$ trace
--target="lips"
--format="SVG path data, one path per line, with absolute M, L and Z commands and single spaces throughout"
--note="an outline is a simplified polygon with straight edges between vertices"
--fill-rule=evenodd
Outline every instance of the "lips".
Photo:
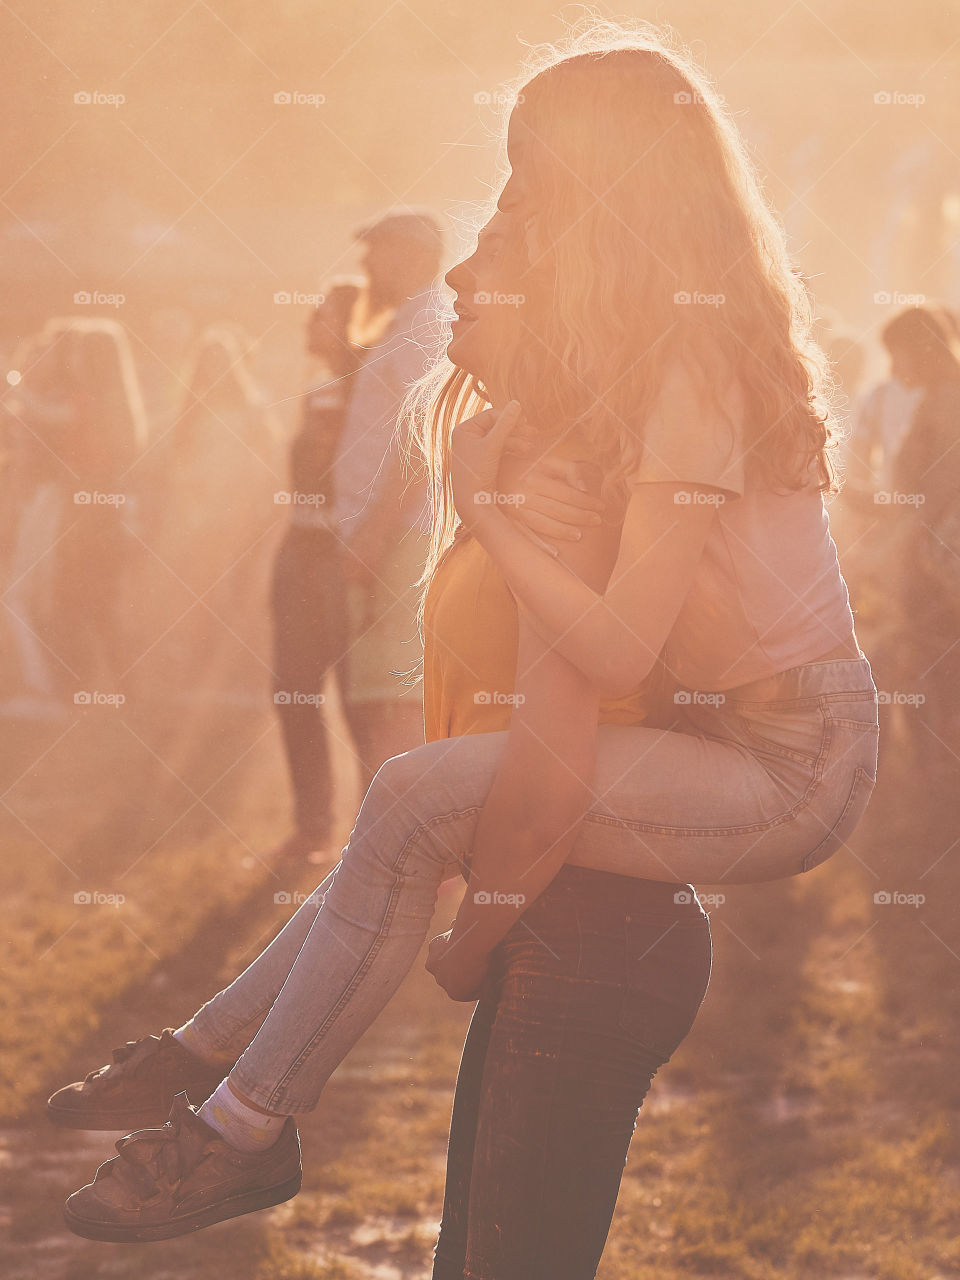
M 471 321 L 477 319 L 476 315 L 458 303 L 455 303 L 453 307 L 457 319 L 463 321 Z

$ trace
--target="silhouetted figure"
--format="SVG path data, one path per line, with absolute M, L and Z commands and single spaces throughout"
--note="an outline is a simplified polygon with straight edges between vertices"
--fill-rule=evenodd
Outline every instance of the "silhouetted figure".
M 931 688 L 924 714 L 939 724 L 943 732 L 954 720 L 957 694 L 960 689 L 960 661 L 955 653 L 960 629 L 960 344 L 955 319 L 945 307 L 925 306 L 901 312 L 882 331 L 895 377 L 920 393 L 911 423 L 893 462 L 891 500 L 894 509 L 901 630 L 908 638 L 915 678 Z
M 322 690 L 328 673 L 342 663 L 348 649 L 348 627 L 340 545 L 333 513 L 333 467 L 361 354 L 349 341 L 348 326 L 362 288 L 361 282 L 338 282 L 331 287 L 323 304 L 312 313 L 307 328 L 307 351 L 321 364 L 320 382 L 303 397 L 301 426 L 290 447 L 289 492 L 280 494 L 289 507 L 289 524 L 274 563 L 271 591 L 274 644 L 274 699 L 281 726 L 294 800 L 295 830 L 279 849 L 282 856 L 298 856 L 321 849 L 331 835 L 332 769 Z
M 26 602 L 29 616 L 18 616 L 19 650 L 25 687 L 46 696 L 56 691 L 80 699 L 97 692 L 115 692 L 130 662 L 132 649 L 127 602 L 127 578 L 134 541 L 128 522 L 134 518 L 130 472 L 146 441 L 147 429 L 139 385 L 125 329 L 112 319 L 56 318 L 18 355 L 18 380 L 9 399 L 8 421 L 14 440 L 11 486 L 16 488 L 19 515 L 9 571 L 16 597 Z
M 151 558 L 149 569 L 150 590 L 141 592 L 142 614 L 141 639 L 145 682 L 158 693 L 175 701 L 203 696 L 256 707 L 270 678 L 269 644 L 263 606 L 269 567 L 269 533 L 280 517 L 274 497 L 277 488 L 280 434 L 275 418 L 248 366 L 251 342 L 237 326 L 221 323 L 203 330 L 190 358 L 181 408 L 136 472 L 144 506 L 143 537 Z

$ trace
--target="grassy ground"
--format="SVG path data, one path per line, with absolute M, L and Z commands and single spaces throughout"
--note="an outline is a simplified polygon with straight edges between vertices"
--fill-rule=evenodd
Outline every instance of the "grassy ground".
M 111 1046 L 179 1020 L 256 953 L 286 916 L 273 893 L 314 887 L 322 867 L 279 876 L 258 858 L 283 829 L 285 794 L 271 717 L 238 710 L 217 715 L 217 732 L 179 730 L 176 715 L 118 718 L 96 708 L 66 721 L 4 736 L 2 821 L 3 1029 L 0 1274 L 12 1280 L 144 1277 L 150 1280 L 425 1280 L 440 1209 L 446 1132 L 457 1061 L 469 1010 L 445 1001 L 420 967 L 339 1071 L 302 1130 L 306 1187 L 294 1202 L 182 1241 L 123 1249 L 79 1241 L 61 1226 L 60 1203 L 111 1151 L 111 1135 L 57 1132 L 41 1116 L 46 1092 L 107 1059 Z M 733 890 L 712 910 L 716 955 L 712 987 L 695 1030 L 655 1084 L 638 1125 L 600 1280 L 675 1280 L 696 1275 L 738 1280 L 942 1280 L 960 1276 L 960 1082 L 955 1063 L 960 1016 L 956 759 L 946 742 L 931 757 L 923 721 L 892 712 L 886 722 L 880 787 L 866 821 L 847 849 L 809 876 L 778 884 Z M 874 901 L 877 892 L 925 895 L 921 906 Z M 73 902 L 77 893 L 124 894 L 123 904 Z

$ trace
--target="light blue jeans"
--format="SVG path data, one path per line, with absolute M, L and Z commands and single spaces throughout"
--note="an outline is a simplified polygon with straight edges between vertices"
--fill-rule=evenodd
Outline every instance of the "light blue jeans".
M 718 695 L 681 690 L 675 697 L 677 722 L 671 730 L 639 726 L 601 725 L 592 805 L 582 823 L 568 863 L 642 878 L 677 883 L 726 884 L 773 880 L 808 871 L 838 851 L 863 815 L 875 783 L 878 740 L 878 701 L 869 663 L 862 658 L 808 664 Z M 230 1077 L 242 1093 L 268 1110 L 291 1114 L 312 1110 L 329 1076 L 390 999 L 421 950 L 443 879 L 466 873 L 477 821 L 501 761 L 508 733 L 498 732 L 435 741 L 384 762 L 367 792 L 341 860 L 257 959 L 234 982 L 201 1008 L 192 1023 L 202 1043 L 218 1051 L 243 1052 Z

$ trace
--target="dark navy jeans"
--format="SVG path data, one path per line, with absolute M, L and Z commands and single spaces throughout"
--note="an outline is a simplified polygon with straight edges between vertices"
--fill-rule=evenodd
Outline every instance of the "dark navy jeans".
M 705 994 L 712 964 L 709 921 L 687 885 L 650 881 L 567 865 L 496 949 L 485 995 L 478 1002 L 462 1056 L 451 1123 L 443 1216 L 432 1280 L 587 1280 L 594 1276 L 606 1240 L 638 1111 L 658 1068 L 667 1061 L 689 1031 Z

